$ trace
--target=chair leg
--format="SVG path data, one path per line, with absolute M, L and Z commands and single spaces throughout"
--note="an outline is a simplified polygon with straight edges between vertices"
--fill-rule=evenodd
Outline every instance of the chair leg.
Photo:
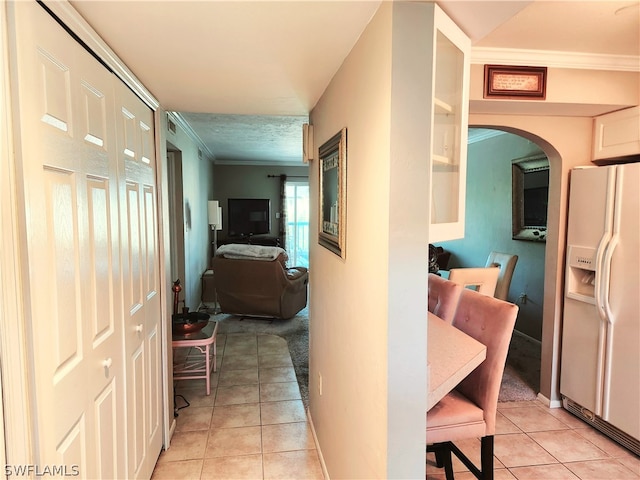
M 448 444 L 447 447 L 444 451 L 445 455 L 444 454 L 443 460 L 445 475 L 446 480 L 454 480 L 454 476 L 452 464 L 452 454 L 451 449 Z
M 481 438 L 481 460 L 480 469 L 470 461 L 459 448 L 452 442 L 445 442 L 429 445 L 427 447 L 427 452 L 435 452 L 436 466 L 440 468 L 444 467 L 446 480 L 454 480 L 452 461 L 452 453 L 456 455 L 462 462 L 478 480 L 494 480 L 494 436 L 486 436 Z
M 440 468 L 444 468 L 444 463 L 445 453 L 443 449 L 438 448 L 440 449 L 435 450 L 436 467 Z
M 426 447 L 426 452 L 429 453 L 429 452 L 434 453 L 436 462 L 436 468 L 443 468 L 444 464 L 444 460 L 446 451 L 446 443 L 437 443 L 435 444 L 428 444 Z
M 427 452 L 431 452 L 435 453 L 436 465 L 439 469 L 444 467 L 446 478 L 448 480 L 454 480 L 453 474 L 452 461 L 452 456 L 451 448 L 453 444 L 450 442 L 444 442 L 440 443 L 432 444 L 427 446 Z
M 493 480 L 494 476 L 494 436 L 490 435 L 481 438 L 481 464 L 482 480 Z

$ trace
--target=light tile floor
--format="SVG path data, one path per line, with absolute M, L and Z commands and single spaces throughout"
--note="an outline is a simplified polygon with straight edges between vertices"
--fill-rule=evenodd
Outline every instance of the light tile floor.
M 572 415 L 563 409 L 549 409 L 538 401 L 499 403 L 494 448 L 494 479 L 499 480 L 613 480 L 640 479 L 640 458 Z M 480 461 L 480 440 L 455 442 L 477 466 Z M 436 467 L 433 453 L 428 453 L 427 458 L 427 480 L 445 479 L 444 470 Z M 456 480 L 466 480 L 475 478 L 454 455 L 453 466 Z
M 206 396 L 204 380 L 183 380 L 176 382 L 176 407 L 185 406 L 185 398 L 191 405 L 179 410 L 176 425 L 170 448 L 161 453 L 152 477 L 156 480 L 169 479 L 324 479 L 315 445 L 304 407 L 286 341 L 275 335 L 253 334 L 217 335 L 217 372 L 211 374 L 211 394 Z M 178 351 L 185 354 L 185 348 Z
M 176 381 L 176 393 L 189 400 L 190 406 L 178 411 L 177 426 L 169 449 L 162 452 L 155 469 L 152 479 L 324 479 L 302 401 L 286 341 L 277 335 L 233 334 L 218 336 L 218 373 L 212 373 L 212 388 L 210 397 L 205 394 L 204 380 Z M 495 441 L 495 480 L 613 480 L 640 479 L 640 457 L 636 456 L 562 409 L 549 409 L 538 401 L 499 403 Z M 455 442 L 475 463 L 479 465 L 480 447 L 479 440 Z M 436 467 L 432 454 L 427 454 L 427 480 L 444 480 L 444 471 Z M 474 478 L 454 456 L 455 480 L 468 480 Z M 175 403 L 179 407 L 186 404 L 178 395 Z

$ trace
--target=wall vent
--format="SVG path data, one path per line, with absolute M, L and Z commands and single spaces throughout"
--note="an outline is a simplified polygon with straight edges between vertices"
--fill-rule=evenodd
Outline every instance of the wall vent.
M 176 125 L 169 117 L 168 122 L 168 129 L 171 133 L 175 134 L 177 129 L 176 126 Z
M 587 423 L 624 447 L 640 456 L 640 441 L 623 432 L 585 408 L 569 399 L 564 396 L 563 401 L 564 407 L 571 413 Z

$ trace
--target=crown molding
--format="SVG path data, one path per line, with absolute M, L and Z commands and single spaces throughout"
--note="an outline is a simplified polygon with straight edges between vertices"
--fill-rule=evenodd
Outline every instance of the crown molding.
M 199 147 L 205 154 L 209 160 L 215 163 L 215 156 L 209 149 L 199 136 L 193 129 L 190 125 L 179 112 L 170 111 L 166 113 Z M 168 138 L 170 138 L 171 134 L 169 131 Z
M 486 140 L 494 137 L 502 135 L 507 133 L 507 132 L 495 129 L 487 129 L 480 127 L 469 127 L 468 140 L 468 144 L 471 144 Z
M 524 66 L 541 65 L 549 67 L 594 70 L 640 72 L 640 56 L 595 54 L 587 53 L 536 50 L 472 47 L 470 60 L 472 64 L 494 64 Z
M 152 110 L 156 111 L 160 105 L 159 101 L 154 97 L 116 54 L 100 37 L 97 33 L 72 6 L 68 1 L 38 0 L 42 5 L 70 32 L 92 53 L 100 59 L 104 64 L 145 102 Z

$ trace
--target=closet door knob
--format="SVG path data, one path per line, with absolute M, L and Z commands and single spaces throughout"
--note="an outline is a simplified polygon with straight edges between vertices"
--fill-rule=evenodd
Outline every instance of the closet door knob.
M 113 362 L 112 363 L 112 358 L 108 358 L 104 360 L 103 359 L 102 365 L 107 369 L 111 367 Z
M 141 333 L 143 330 L 143 324 L 141 324 L 143 323 L 139 324 L 135 327 L 135 331 Z

